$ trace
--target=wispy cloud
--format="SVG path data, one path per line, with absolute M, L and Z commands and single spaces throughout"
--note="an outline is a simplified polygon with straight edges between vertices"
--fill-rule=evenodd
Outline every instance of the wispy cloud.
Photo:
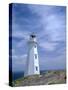
M 41 21 L 37 24 L 43 25 L 42 26 L 41 30 L 37 33 L 38 35 L 38 39 L 40 39 L 39 42 L 40 42 L 39 45 L 43 48 L 49 51 L 53 50 L 57 47 L 58 43 L 58 42 L 55 41 L 65 41 L 65 29 L 66 25 L 65 27 L 66 23 L 65 20 L 65 16 L 63 13 L 62 16 L 59 14 L 63 12 L 61 11 L 63 7 L 61 9 L 61 7 L 47 6 L 46 7 L 41 5 L 39 7 L 34 5 L 29 5 L 29 7 L 28 7 L 31 11 L 33 13 L 38 14 L 39 18 L 40 16 L 39 21 Z M 41 41 L 42 38 L 42 43 Z M 46 39 L 47 37 L 47 41 Z
M 27 54 L 22 54 L 24 55 L 13 55 L 12 58 L 12 70 L 15 71 L 24 71 L 24 70 L 26 63 Z
M 44 42 L 40 42 L 39 44 L 41 47 L 42 48 L 46 50 L 44 51 L 51 51 L 55 50 L 55 49 L 57 45 L 57 43 Z
M 23 32 L 19 30 L 18 31 L 18 27 L 16 32 L 16 28 L 14 32 L 13 30 L 12 37 L 24 39 L 23 38 L 26 40 L 28 40 L 28 37 L 29 33 L 24 31 L 25 32 Z
M 13 61 L 15 66 L 14 66 L 16 70 L 17 65 L 15 63 L 18 62 L 19 64 L 18 59 L 22 59 L 22 60 L 24 64 L 23 56 L 25 52 L 25 48 L 27 47 L 27 42 L 29 38 L 29 35 L 33 32 L 35 32 L 37 36 L 38 45 L 41 47 L 39 48 L 41 52 L 40 53 L 40 65 L 43 65 L 42 68 L 46 69 L 45 65 L 46 63 L 47 62 L 49 68 L 53 65 L 50 63 L 49 65 L 50 59 L 52 63 L 52 59 L 54 64 L 57 62 L 59 66 L 60 63 L 61 65 L 60 67 L 62 68 L 63 65 L 62 62 L 66 63 L 65 62 L 65 54 L 62 54 L 62 51 L 65 52 L 65 41 L 66 35 L 65 37 L 66 30 L 65 32 L 66 28 L 66 8 L 62 6 L 52 6 L 38 5 L 34 5 L 28 4 L 30 5 L 25 4 L 21 5 L 23 4 L 15 4 L 13 7 L 13 15 L 12 13 L 13 17 L 12 32 L 13 44 L 12 46 L 14 50 L 13 49 L 14 54 L 13 58 L 15 58 L 18 60 L 14 61 Z M 61 55 L 61 59 L 60 60 L 59 55 Z M 21 55 L 20 57 L 17 55 Z M 44 54 L 44 55 L 42 54 L 43 52 Z M 55 67 L 54 65 L 53 68 Z M 47 58 L 46 56 L 47 54 Z M 55 55 L 55 59 L 54 57 Z M 45 63 L 43 63 L 44 61 Z M 21 65 L 20 67 L 22 67 Z M 44 58 L 41 58 L 42 57 Z M 65 64 L 64 65 L 65 67 Z

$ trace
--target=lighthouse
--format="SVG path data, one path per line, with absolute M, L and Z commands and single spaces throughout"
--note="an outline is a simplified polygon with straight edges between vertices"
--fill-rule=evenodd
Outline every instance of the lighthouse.
M 37 44 L 36 35 L 35 34 L 31 34 L 29 39 L 28 42 L 28 50 L 26 63 L 24 76 L 35 75 L 36 74 L 40 74 L 39 63 L 38 53 L 37 48 Z

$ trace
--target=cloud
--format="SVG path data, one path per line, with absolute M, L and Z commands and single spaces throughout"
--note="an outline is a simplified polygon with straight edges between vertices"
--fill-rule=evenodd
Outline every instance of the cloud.
M 57 43 L 44 42 L 42 42 L 38 44 L 42 47 L 41 48 L 45 49 L 45 51 L 51 51 L 55 50 L 55 49 L 57 45 Z
M 48 18 L 48 22 L 46 23 L 48 23 L 46 28 L 47 32 L 50 37 L 51 41 L 58 41 L 65 40 L 65 25 L 63 17 L 61 17 L 57 15 L 52 15 Z
M 41 31 L 40 29 L 39 32 L 37 34 L 39 41 L 39 45 L 46 50 L 51 51 L 55 49 L 59 43 L 56 41 L 65 41 L 65 32 L 66 34 L 65 30 L 66 24 L 65 20 L 65 16 L 61 11 L 62 7 L 48 6 L 45 7 L 45 5 L 40 5 L 38 8 L 38 5 L 29 5 L 28 9 L 29 8 L 30 9 L 32 13 L 36 14 L 40 17 L 39 20 L 41 22 L 37 23 L 40 24 L 42 28 L 41 27 Z M 62 14 L 61 16 L 60 14 L 61 12 Z M 59 15 L 58 13 L 59 12 Z
M 22 54 L 24 55 L 13 55 L 12 58 L 12 67 L 13 71 L 24 71 L 26 61 L 27 57 L 27 54 Z
M 30 5 L 32 4 L 26 5 L 24 4 L 20 6 L 20 4 L 18 4 L 14 6 L 13 11 L 13 19 L 12 30 L 13 46 L 12 46 L 14 50 L 12 50 L 13 54 L 13 67 L 17 70 L 18 66 L 20 68 L 18 69 L 19 71 L 22 66 L 24 71 L 24 64 L 26 60 L 25 59 L 27 54 L 27 52 L 25 56 L 26 46 L 28 49 L 28 47 L 27 43 L 29 39 L 29 35 L 33 32 L 35 32 L 37 36 L 38 45 L 40 46 L 39 51 L 41 51 L 40 53 L 40 57 L 41 59 L 40 60 L 41 64 L 40 64 L 43 69 L 45 69 L 47 65 L 48 68 L 58 68 L 55 66 L 57 65 L 53 66 L 52 65 L 53 62 L 55 64 L 57 63 L 59 68 L 63 68 L 63 63 L 65 67 L 65 54 L 61 52 L 65 52 L 65 43 L 66 35 L 65 37 L 66 31 L 65 32 L 66 28 L 66 18 L 65 20 L 66 15 L 64 14 L 66 14 L 65 7 L 61 6 L 53 6 L 37 5 Z M 51 60 L 52 63 L 49 63 Z M 21 67 L 20 65 L 21 63 Z M 60 56 L 62 57 L 59 57 Z M 41 58 L 42 57 L 44 58 Z
M 58 57 L 51 57 L 45 56 L 45 59 L 44 57 L 44 56 L 43 56 L 39 58 L 40 60 L 40 69 L 43 70 L 48 70 L 52 69 L 50 70 L 54 69 L 52 70 L 61 69 L 66 69 L 66 55 L 64 51 L 62 54 L 57 56 Z
M 12 38 L 13 37 L 24 39 L 23 38 L 26 40 L 28 40 L 28 32 L 23 32 L 17 29 L 17 32 L 16 30 L 16 29 L 15 29 L 12 34 Z

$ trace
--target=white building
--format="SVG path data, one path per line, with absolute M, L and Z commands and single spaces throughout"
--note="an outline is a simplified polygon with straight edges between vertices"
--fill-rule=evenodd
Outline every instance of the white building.
M 37 42 L 36 37 L 33 33 L 31 36 L 30 34 L 30 38 L 28 42 L 28 52 L 26 64 L 25 68 L 25 72 L 24 76 L 35 75 L 36 74 L 40 74 L 39 65 L 38 53 L 37 48 Z

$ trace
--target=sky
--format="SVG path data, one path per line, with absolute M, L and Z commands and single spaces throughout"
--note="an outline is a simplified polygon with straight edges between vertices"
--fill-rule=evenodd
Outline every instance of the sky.
M 40 66 L 40 70 L 54 70 L 52 69 L 56 70 L 65 69 L 66 67 L 66 34 L 65 36 L 66 32 L 66 7 L 64 6 L 55 6 L 42 5 L 26 4 L 13 4 L 12 7 L 12 70 L 15 71 L 23 71 L 25 70 L 25 66 L 27 57 L 28 44 L 27 43 L 29 39 L 29 35 L 34 32 L 36 34 L 38 45 L 37 44 L 38 48 L 39 60 Z

